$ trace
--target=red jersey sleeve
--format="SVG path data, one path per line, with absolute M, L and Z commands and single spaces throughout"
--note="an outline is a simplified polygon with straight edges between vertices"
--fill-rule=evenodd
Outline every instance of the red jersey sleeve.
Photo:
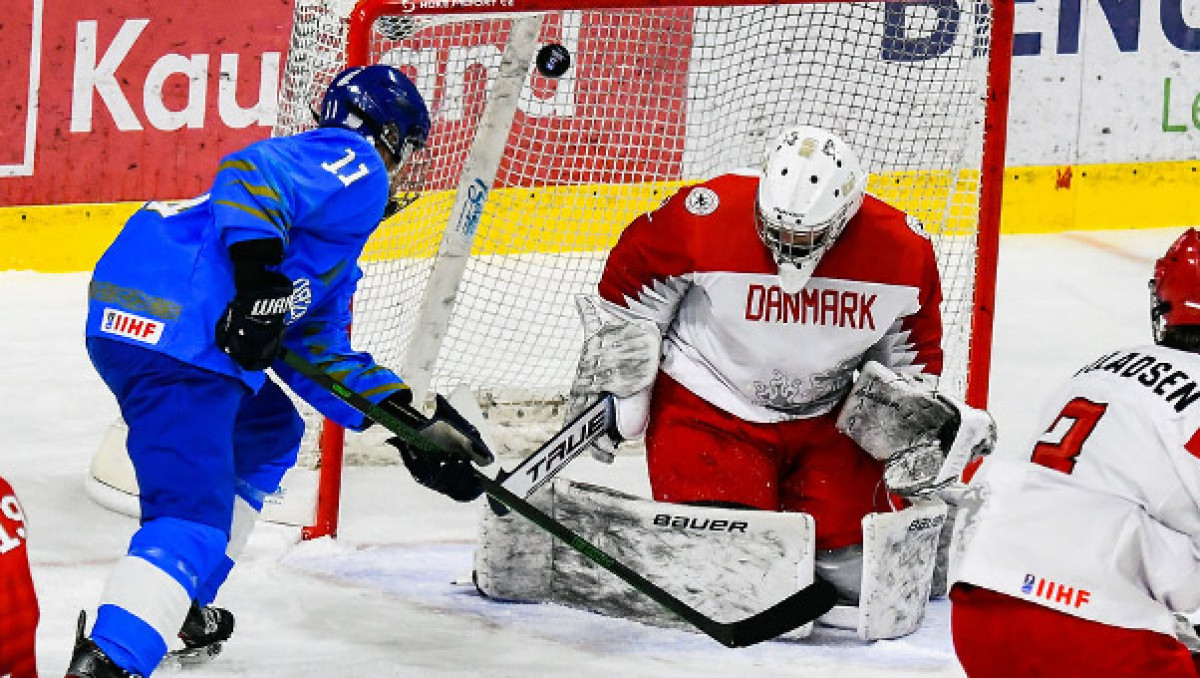
M 20 503 L 8 482 L 0 477 L 0 610 L 4 610 L 0 618 L 0 675 L 16 678 L 36 678 L 35 653 L 35 635 L 39 617 L 39 607 L 28 561 L 25 519 Z
M 914 314 L 903 319 L 901 323 L 901 332 L 907 334 L 913 355 L 911 364 L 925 374 L 940 376 L 943 368 L 942 333 L 942 320 L 940 310 L 942 299 L 940 276 L 932 247 L 926 240 L 924 272 L 920 289 L 920 309 Z
M 873 278 L 881 282 L 914 287 L 917 292 L 917 307 L 911 312 L 899 317 L 867 355 L 867 359 L 873 359 L 900 373 L 920 373 L 940 377 L 943 367 L 941 302 L 942 296 L 937 260 L 930 239 L 917 219 L 868 196 L 858 219 L 869 221 L 869 228 L 861 226 L 847 232 L 844 236 L 857 266 L 866 266 Z
M 604 272 L 598 286 L 599 295 L 606 300 L 656 322 L 665 329 L 673 319 L 679 304 L 690 285 L 690 277 L 694 270 L 693 248 L 698 240 L 692 232 L 692 220 L 682 205 L 687 189 L 682 189 L 654 211 L 639 216 L 627 226 L 608 256 Z

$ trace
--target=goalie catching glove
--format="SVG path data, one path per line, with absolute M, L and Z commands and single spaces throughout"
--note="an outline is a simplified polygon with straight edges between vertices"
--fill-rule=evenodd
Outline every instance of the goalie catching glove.
M 570 421 L 606 393 L 614 396 L 615 424 L 608 434 L 597 439 L 591 449 L 592 456 L 605 463 L 612 463 L 617 445 L 625 439 L 640 437 L 647 423 L 651 387 L 657 375 L 661 351 L 661 335 L 656 322 L 630 315 L 627 311 L 596 296 L 586 295 L 577 297 L 577 307 L 581 317 L 585 337 L 567 407 L 566 421 Z
M 405 439 L 396 436 L 386 441 L 397 449 L 405 466 L 417 483 L 460 502 L 469 502 L 479 497 L 484 490 L 471 460 L 485 465 L 492 461 L 493 457 L 476 428 L 469 423 L 440 395 L 436 399 L 436 411 L 425 427 L 418 429 L 421 435 L 442 450 L 442 454 L 417 449 Z M 411 407 L 411 391 L 406 389 L 393 393 L 379 403 L 380 407 L 403 421 L 411 421 L 414 411 Z
M 867 363 L 848 395 L 835 425 L 869 454 L 885 463 L 884 480 L 890 490 L 898 495 L 911 497 L 930 494 L 958 479 L 965 466 L 974 459 L 990 453 L 995 446 L 996 431 L 994 422 L 989 414 L 936 392 L 916 378 L 898 374 L 874 361 Z

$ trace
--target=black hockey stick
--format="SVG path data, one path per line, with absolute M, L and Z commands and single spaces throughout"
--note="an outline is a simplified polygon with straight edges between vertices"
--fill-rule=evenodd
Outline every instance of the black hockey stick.
M 577 457 L 593 442 L 613 428 L 615 415 L 613 397 L 606 394 L 577 415 L 553 437 L 525 458 L 511 471 L 500 470 L 495 477 L 505 488 L 524 499 L 528 499 L 531 495 L 548 482 Z M 505 515 L 509 511 L 501 502 L 489 497 L 490 506 L 497 515 Z
M 646 579 L 480 471 L 473 469 L 487 494 L 551 534 L 596 564 L 610 572 L 635 589 L 663 606 L 694 627 L 727 647 L 746 647 L 778 636 L 812 621 L 832 609 L 836 599 L 836 592 L 830 584 L 819 580 L 782 600 L 766 610 L 735 622 L 721 622 L 713 619 Z M 291 367 L 324 388 L 350 406 L 428 454 L 447 455 L 430 441 L 424 439 L 413 427 L 393 416 L 292 351 L 285 349 L 281 358 Z

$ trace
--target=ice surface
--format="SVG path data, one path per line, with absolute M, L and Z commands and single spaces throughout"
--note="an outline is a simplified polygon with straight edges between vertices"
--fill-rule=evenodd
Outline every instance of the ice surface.
M 923 630 L 904 639 L 865 644 L 842 632 L 824 630 L 808 641 L 771 642 L 740 650 L 728 650 L 702 635 L 661 629 L 547 605 L 498 604 L 479 599 L 466 579 L 480 505 L 458 505 L 415 485 L 398 466 L 347 470 L 340 538 L 298 544 L 296 528 L 262 524 L 219 600 L 237 614 L 237 632 L 221 658 L 187 676 L 652 676 L 659 677 L 734 676 L 961 677 L 948 637 L 949 605 L 934 602 Z M 125 547 L 135 521 L 99 507 L 85 496 L 83 482 L 92 453 L 117 411 L 114 402 L 88 363 L 82 340 L 87 275 L 0 272 L 0 424 L 5 448 L 0 469 L 16 489 L 28 513 L 31 561 L 43 612 L 38 639 L 39 668 L 45 676 L 61 675 L 69 658 L 76 613 L 94 609 L 109 568 Z M 1002 241 L 991 398 L 1000 433 L 1000 454 L 1019 452 L 1031 429 L 1034 409 L 1055 385 L 1110 347 L 1149 341 L 1147 281 L 1154 262 L 1181 229 L 1004 237 Z M 576 477 L 633 491 L 645 492 L 643 461 L 623 455 L 612 468 L 582 457 L 569 472 Z

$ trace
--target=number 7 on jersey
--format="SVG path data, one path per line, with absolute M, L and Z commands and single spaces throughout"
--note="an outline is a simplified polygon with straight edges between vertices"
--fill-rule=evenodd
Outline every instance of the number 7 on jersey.
M 1035 445 L 1032 452 L 1031 461 L 1066 474 L 1072 473 L 1083 445 L 1107 409 L 1107 404 L 1094 402 L 1078 396 L 1067 403 L 1051 426 Z

